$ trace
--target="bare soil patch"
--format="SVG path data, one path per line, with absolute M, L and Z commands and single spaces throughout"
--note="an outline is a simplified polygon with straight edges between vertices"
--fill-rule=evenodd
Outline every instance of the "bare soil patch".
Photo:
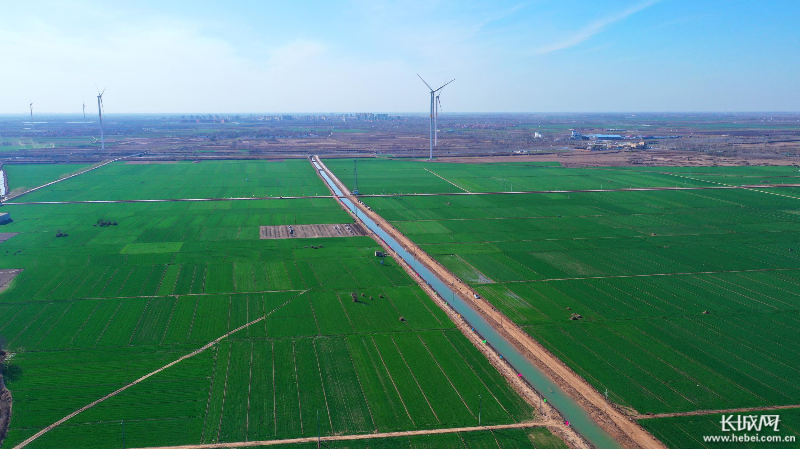
M 0 243 L 4 242 L 5 241 L 18 234 L 19 233 L 0 233 Z
M 23 269 L 0 269 L 0 292 L 2 292 L 8 287 L 10 283 L 18 274 L 22 272 Z
M 367 234 L 361 224 L 353 223 L 351 224 L 322 224 L 300 225 L 260 226 L 260 239 L 266 239 L 314 238 L 337 237 L 363 236 Z

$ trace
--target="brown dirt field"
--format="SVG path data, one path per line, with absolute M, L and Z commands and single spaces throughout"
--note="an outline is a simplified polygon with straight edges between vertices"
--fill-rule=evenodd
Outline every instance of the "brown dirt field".
M 275 226 L 260 226 L 260 239 L 279 239 L 302 238 L 350 237 L 353 236 L 363 236 L 367 233 L 360 224 L 355 223 L 351 224 L 322 224 Z
M 442 266 L 375 212 L 362 207 L 345 186 L 327 168 L 317 155 L 315 158 L 341 190 L 355 204 L 377 224 L 442 280 L 453 287 L 462 299 L 468 302 L 489 321 L 495 323 L 495 328 L 501 333 L 535 364 L 546 373 L 589 412 L 595 421 L 615 438 L 622 445 L 628 448 L 665 448 L 664 444 L 659 441 L 629 417 L 609 402 L 585 380 L 572 370 L 484 299 L 476 300 L 472 289 Z
M 0 272 L 0 294 L 4 291 L 10 286 L 11 282 L 18 274 L 22 272 L 23 269 L 2 269 Z

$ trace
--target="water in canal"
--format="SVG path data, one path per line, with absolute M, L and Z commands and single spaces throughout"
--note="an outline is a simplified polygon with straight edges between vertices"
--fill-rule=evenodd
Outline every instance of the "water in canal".
M 503 336 L 477 312 L 444 283 L 367 216 L 360 211 L 340 190 L 324 170 L 319 170 L 321 175 L 339 198 L 363 223 L 380 237 L 444 299 L 496 350 L 521 374 L 524 379 L 546 398 L 549 403 L 560 412 L 573 428 L 594 446 L 600 448 L 619 448 L 620 444 L 611 436 L 591 419 L 588 413 L 570 396 L 526 358 Z

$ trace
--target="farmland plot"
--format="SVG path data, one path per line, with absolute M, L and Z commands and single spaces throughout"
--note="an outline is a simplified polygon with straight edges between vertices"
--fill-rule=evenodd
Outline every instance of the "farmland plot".
M 695 191 L 637 191 L 515 195 L 364 198 L 365 202 L 415 241 L 550 350 L 602 392 L 607 388 L 613 401 L 642 414 L 799 404 L 800 353 L 791 338 L 798 330 L 800 260 L 795 243 L 800 233 L 800 220 L 795 199 L 753 190 L 699 190 Z M 600 181 L 598 170 L 533 169 L 542 180 L 513 177 L 514 185 L 533 186 L 543 180 L 562 187 L 565 181 L 582 187 Z M 630 168 L 603 172 L 604 184 L 635 186 L 669 186 L 671 168 L 664 168 L 665 174 L 646 174 Z M 488 170 L 482 166 L 449 169 L 437 163 L 437 173 L 473 191 L 483 183 L 466 175 Z M 721 180 L 729 169 L 705 168 L 693 175 L 694 187 Z M 737 176 L 727 178 L 731 185 L 745 184 L 748 168 L 736 168 Z M 558 171 L 587 179 L 547 180 Z M 503 184 L 487 176 L 487 188 Z M 478 273 L 495 282 L 487 284 Z M 759 177 L 758 167 L 749 176 Z
M 732 443 L 720 442 L 707 442 L 703 436 L 726 436 L 732 434 L 728 432 L 723 432 L 721 426 L 721 414 L 708 414 L 691 416 L 659 418 L 640 420 L 640 424 L 670 447 L 675 448 L 730 448 Z M 776 414 L 780 416 L 779 431 L 775 432 L 772 427 L 763 427 L 759 435 L 784 438 L 796 435 L 799 428 L 800 410 L 796 409 L 782 409 L 784 410 L 760 411 L 756 414 Z M 749 448 L 796 448 L 796 442 L 751 442 Z
M 322 434 L 356 434 L 473 425 L 475 395 L 482 395 L 487 422 L 505 423 L 532 418 L 532 408 L 524 402 L 393 259 L 373 256 L 380 248 L 370 237 L 276 240 L 259 240 L 259 225 L 347 223 L 352 220 L 330 198 L 237 201 L 4 205 L 16 219 L 6 230 L 19 233 L 0 250 L 0 268 L 24 268 L 12 287 L 0 294 L 0 336 L 7 339 L 22 376 L 5 380 L 16 397 L 7 445 L 13 446 L 72 412 L 180 358 L 248 323 L 247 327 L 81 413 L 34 441 L 35 447 L 122 447 L 122 421 L 125 425 L 126 446 L 177 445 L 315 436 L 318 410 Z M 255 186 L 255 194 L 307 193 L 320 183 L 313 169 L 294 172 L 293 164 L 253 163 L 174 164 L 157 167 L 112 164 L 81 180 L 82 176 L 30 195 L 30 200 L 156 198 L 179 198 L 185 195 L 239 196 Z M 209 184 L 194 177 L 214 175 L 230 178 L 232 172 L 245 178 Z M 185 186 L 166 185 L 179 176 L 187 180 Z M 118 225 L 99 226 L 98 218 Z M 70 236 L 55 238 L 58 228 Z M 286 180 L 275 174 L 287 172 Z

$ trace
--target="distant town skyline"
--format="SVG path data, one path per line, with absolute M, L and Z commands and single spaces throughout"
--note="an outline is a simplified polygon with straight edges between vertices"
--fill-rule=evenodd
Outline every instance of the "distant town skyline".
M 430 96 L 416 73 L 437 86 L 454 77 L 457 80 L 442 92 L 442 112 L 652 112 L 800 111 L 800 32 L 795 23 L 800 14 L 800 2 L 739 0 L 558 1 L 554 0 L 471 2 L 442 1 L 398 2 L 367 1 L 286 3 L 253 1 L 214 2 L 206 0 L 123 4 L 88 1 L 36 1 L 5 3 L 0 21 L 0 53 L 4 60 L 0 76 L 0 114 L 26 114 L 32 101 L 35 113 L 80 113 L 82 103 L 96 117 L 96 84 L 107 91 L 104 97 L 106 113 L 238 113 L 367 112 L 426 113 Z

